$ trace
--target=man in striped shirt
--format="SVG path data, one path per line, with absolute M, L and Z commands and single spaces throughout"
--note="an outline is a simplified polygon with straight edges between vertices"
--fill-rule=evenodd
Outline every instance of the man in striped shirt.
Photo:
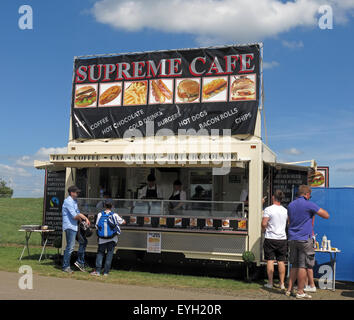
M 107 251 L 106 259 L 103 271 L 103 276 L 107 276 L 110 270 L 113 257 L 114 253 L 114 249 L 118 241 L 118 235 L 116 234 L 111 238 L 107 239 L 98 237 L 98 250 L 96 258 L 96 269 L 90 275 L 100 276 L 102 271 L 102 264 L 105 253 Z M 120 217 L 117 213 L 113 213 L 112 219 L 116 225 L 125 224 L 125 220 Z M 107 201 L 105 203 L 105 208 L 104 212 L 107 214 L 113 212 L 112 209 L 113 206 L 111 202 Z M 102 215 L 102 212 L 98 213 L 95 226 L 98 230 L 98 224 Z

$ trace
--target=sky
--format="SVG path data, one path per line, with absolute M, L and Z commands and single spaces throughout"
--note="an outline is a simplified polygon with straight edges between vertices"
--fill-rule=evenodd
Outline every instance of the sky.
M 353 76 L 354 66 L 353 54 L 354 46 L 354 0 L 300 0 L 296 1 L 260 0 L 74 0 L 67 1 L 46 0 L 2 0 L 0 4 L 1 74 L 0 176 L 14 189 L 14 197 L 43 197 L 44 171 L 34 169 L 33 160 L 49 160 L 49 153 L 65 153 L 68 141 L 73 62 L 75 56 L 93 54 L 149 51 L 262 42 L 264 46 L 264 116 L 262 125 L 263 139 L 276 154 L 279 162 L 299 161 L 315 159 L 319 166 L 330 166 L 329 187 L 341 187 L 354 186 L 354 80 Z M 19 9 L 24 5 L 31 6 L 33 19 L 32 29 L 20 29 L 25 13 Z M 333 26 L 329 16 L 333 12 Z

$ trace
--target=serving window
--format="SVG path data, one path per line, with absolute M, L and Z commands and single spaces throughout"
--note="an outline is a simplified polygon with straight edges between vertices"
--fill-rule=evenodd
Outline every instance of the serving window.
M 212 168 L 88 168 L 89 192 L 90 197 L 83 197 L 78 200 L 80 209 L 84 213 L 88 214 L 93 223 L 98 212 L 102 211 L 106 200 L 112 201 L 115 211 L 127 221 L 125 228 L 162 229 L 173 230 L 207 232 L 247 232 L 247 203 L 248 185 L 248 165 L 231 168 L 230 173 L 224 176 L 212 175 Z M 148 174 L 153 174 L 156 179 L 156 185 L 162 198 L 150 199 L 138 198 L 146 184 Z M 173 185 L 176 180 L 182 181 L 182 191 L 186 194 L 182 200 L 176 200 L 172 198 L 174 191 Z M 247 197 L 240 199 L 245 191 Z

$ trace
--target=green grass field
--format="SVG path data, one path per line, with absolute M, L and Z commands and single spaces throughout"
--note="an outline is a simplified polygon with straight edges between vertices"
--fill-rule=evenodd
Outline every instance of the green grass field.
M 99 278 L 91 276 L 89 273 L 75 272 L 71 275 L 62 272 L 60 266 L 55 265 L 51 259 L 44 259 L 39 264 L 38 259 L 41 251 L 40 247 L 30 247 L 30 258 L 25 254 L 23 259 L 19 262 L 18 258 L 22 252 L 22 247 L 16 247 L 8 245 L 0 245 L 0 270 L 5 271 L 18 272 L 20 265 L 28 265 L 32 267 L 33 273 L 45 276 L 53 276 L 61 278 L 68 278 L 82 280 L 131 285 L 171 288 L 187 288 L 213 290 L 213 292 L 220 291 L 232 294 L 233 291 L 240 290 L 259 289 L 260 283 L 250 283 L 228 279 L 205 277 L 198 277 L 194 276 L 144 272 L 117 270 L 112 269 L 108 278 L 102 277 Z M 50 248 L 46 251 L 50 255 L 56 254 L 56 249 Z
M 23 244 L 25 236 L 23 232 L 18 231 L 21 225 L 30 224 L 42 224 L 43 206 L 43 198 L 16 198 L 12 199 L 6 198 L 0 198 L 0 244 Z M 30 244 L 35 245 L 41 245 L 41 237 L 39 233 L 31 235 Z
M 261 285 L 258 283 L 250 283 L 229 279 L 181 275 L 143 272 L 116 270 L 112 270 L 108 279 L 103 278 L 91 277 L 88 273 L 76 272 L 71 276 L 62 272 L 60 266 L 57 266 L 52 259 L 44 259 L 39 263 L 38 261 L 41 250 L 41 239 L 40 234 L 33 233 L 30 242 L 30 256 L 25 252 L 22 262 L 18 260 L 24 245 L 24 233 L 18 231 L 21 225 L 26 224 L 42 224 L 42 217 L 43 199 L 16 199 L 0 199 L 0 270 L 4 271 L 17 272 L 20 266 L 25 264 L 31 266 L 35 274 L 65 278 L 69 277 L 76 279 L 131 285 L 140 285 L 156 287 L 185 288 L 201 289 L 217 291 L 231 294 L 237 290 L 259 289 Z M 57 249 L 48 247 L 46 251 L 49 255 L 53 255 L 57 253 Z

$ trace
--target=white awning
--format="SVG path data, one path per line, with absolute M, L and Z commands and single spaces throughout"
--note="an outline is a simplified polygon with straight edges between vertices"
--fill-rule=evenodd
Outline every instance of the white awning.
M 306 161 L 293 163 L 289 163 L 271 162 L 264 162 L 267 164 L 278 169 L 288 169 L 306 171 L 310 170 L 314 167 L 312 165 L 315 163 L 314 160 L 310 160 L 312 161 Z M 299 164 L 301 163 L 308 163 L 306 162 L 311 162 L 311 165 L 306 165 L 308 166 L 302 165 Z
M 65 168 L 64 166 L 58 165 L 54 163 L 48 161 L 44 161 L 34 160 L 34 167 L 37 169 L 46 169 L 55 171 L 56 170 L 64 170 Z

